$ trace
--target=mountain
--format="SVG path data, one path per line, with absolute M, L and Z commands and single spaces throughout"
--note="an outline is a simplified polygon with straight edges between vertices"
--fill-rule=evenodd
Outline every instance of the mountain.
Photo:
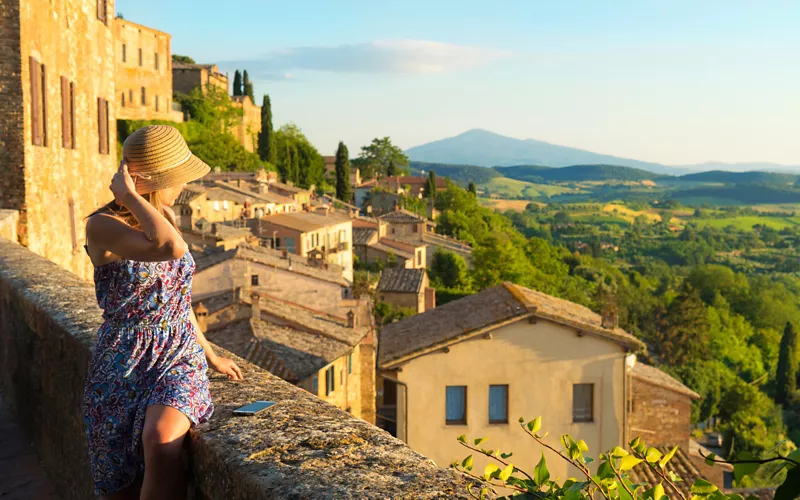
M 630 167 L 614 165 L 576 165 L 558 168 L 552 168 L 537 166 L 523 166 L 495 167 L 494 169 L 506 177 L 514 179 L 536 183 L 551 182 L 586 181 L 606 181 L 610 180 L 625 181 L 638 181 L 655 179 L 661 177 L 650 171 Z
M 553 167 L 608 164 L 638 168 L 659 174 L 679 174 L 688 172 L 679 168 L 596 153 L 580 149 L 557 145 L 532 139 L 522 140 L 508 137 L 480 129 L 473 129 L 457 136 L 428 143 L 408 149 L 406 153 L 411 160 L 426 162 L 475 165 L 486 167 L 520 165 L 535 165 Z
M 706 182 L 731 184 L 754 183 L 785 185 L 789 185 L 797 183 L 799 179 L 797 174 L 756 171 L 742 172 L 736 172 L 717 170 L 709 171 L 684 175 L 678 178 L 681 181 Z
M 686 171 L 702 172 L 707 171 L 718 171 L 741 172 L 760 171 L 796 174 L 800 173 L 800 165 L 790 165 L 771 163 L 761 163 L 757 162 L 743 163 L 705 162 L 705 163 L 690 165 L 675 166 Z

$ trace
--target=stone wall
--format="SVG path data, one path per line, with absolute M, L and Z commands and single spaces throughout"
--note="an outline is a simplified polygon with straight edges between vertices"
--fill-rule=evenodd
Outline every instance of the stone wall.
M 171 120 L 175 117 L 172 113 L 172 81 L 171 36 L 166 33 L 122 19 L 117 18 L 113 20 L 116 66 L 116 94 L 115 98 L 118 108 L 117 118 L 135 120 Z M 142 89 L 144 89 L 144 104 L 142 98 Z
M 256 151 L 258 146 L 258 135 L 261 130 L 261 108 L 253 103 L 248 96 L 232 96 L 232 102 L 235 107 L 242 110 L 242 115 L 232 132 L 239 142 L 247 151 L 252 152 Z
M 221 376 L 211 375 L 212 397 L 217 409 L 211 420 L 192 430 L 186 443 L 192 499 L 390 498 L 468 498 L 465 481 L 450 470 L 441 469 L 388 434 L 237 358 L 247 376 L 244 382 L 231 382 Z M 0 240 L 0 389 L 34 444 L 60 495 L 67 500 L 92 498 L 81 410 L 82 391 L 95 334 L 101 320 L 91 285 L 15 243 Z M 279 403 L 257 418 L 233 418 L 231 410 L 254 400 L 270 400 Z
M 640 436 L 648 445 L 653 446 L 667 445 L 671 446 L 678 445 L 688 450 L 691 427 L 691 398 L 687 395 L 632 377 L 631 388 L 632 407 L 629 416 L 629 437 Z
M 98 18 L 98 2 L 87 0 L 65 2 L 9 0 L 0 5 L 0 160 L 0 208 L 19 210 L 19 240 L 33 251 L 84 277 L 91 277 L 92 267 L 81 248 L 85 240 L 82 218 L 110 198 L 107 186 L 116 166 L 115 150 L 116 132 L 115 122 L 113 36 L 109 25 L 114 11 L 114 1 L 105 1 L 106 22 Z M 62 111 L 62 77 L 73 89 L 72 113 L 74 120 L 73 134 L 63 134 L 67 130 Z M 98 98 L 108 100 L 108 153 L 101 155 Z M 43 139 L 40 145 L 34 145 L 32 110 L 34 101 L 42 110 Z M 42 69 L 40 99 L 32 99 L 31 57 Z M 70 146 L 63 143 L 65 136 L 70 137 Z
M 0 239 L 6 239 L 17 242 L 18 238 L 18 234 L 19 212 L 15 210 L 0 209 Z

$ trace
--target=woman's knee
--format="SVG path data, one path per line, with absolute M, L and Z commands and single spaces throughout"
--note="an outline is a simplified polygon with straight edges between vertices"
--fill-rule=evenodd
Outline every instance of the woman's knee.
M 181 452 L 183 441 L 189 428 L 188 419 L 176 410 L 169 408 L 149 408 L 145 421 L 142 437 L 145 453 L 151 455 L 155 453 L 161 456 L 179 456 Z

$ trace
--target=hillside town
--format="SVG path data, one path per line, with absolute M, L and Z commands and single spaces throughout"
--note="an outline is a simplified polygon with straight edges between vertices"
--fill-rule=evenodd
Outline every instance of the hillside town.
M 551 450 L 521 445 L 517 419 L 540 416 L 552 436 L 570 435 L 598 454 L 640 438 L 663 454 L 674 453 L 667 470 L 686 499 L 698 479 L 726 488 L 734 487 L 733 466 L 710 463 L 705 457 L 722 454 L 722 444 L 709 424 L 698 426 L 691 413 L 702 395 L 655 365 L 644 340 L 621 326 L 619 309 L 609 299 L 601 311 L 501 277 L 491 286 L 461 293 L 455 285 L 441 285 L 446 262 L 471 270 L 487 258 L 485 247 L 478 254 L 471 239 L 445 229 L 435 200 L 457 188 L 450 181 L 431 172 L 362 171 L 355 165 L 342 180 L 337 156 L 323 155 L 323 178 L 336 192 L 299 182 L 268 166 L 250 170 L 211 165 L 213 172 L 185 186 L 171 210 L 195 263 L 191 302 L 200 329 L 211 343 L 395 438 L 443 468 L 466 455 L 458 436 L 488 436 L 494 449 L 513 450 L 515 463 L 533 464 L 546 457 L 552 477 L 570 478 L 577 470 Z M 14 27 L 16 38 L 2 37 L 0 120 L 0 234 L 87 281 L 95 271 L 85 252 L 85 218 L 109 199 L 108 184 L 121 159 L 118 122 L 187 123 L 196 118 L 179 103 L 182 96 L 222 91 L 237 114 L 224 131 L 249 153 L 259 154 L 267 124 L 265 111 L 212 61 L 197 63 L 174 57 L 170 34 L 115 15 L 114 0 L 80 0 L 67 6 L 36 0 L 3 15 L 2 28 Z M 661 477 L 637 468 L 630 477 L 650 488 L 661 484 Z M 491 458 L 476 455 L 474 469 L 482 471 Z M 446 228 L 458 225 L 447 217 Z

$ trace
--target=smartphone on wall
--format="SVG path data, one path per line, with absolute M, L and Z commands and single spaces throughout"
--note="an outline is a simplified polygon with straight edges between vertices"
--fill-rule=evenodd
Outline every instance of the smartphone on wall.
M 265 401 L 257 401 L 241 407 L 233 411 L 233 415 L 240 416 L 252 416 L 257 414 L 276 404 L 275 402 Z

